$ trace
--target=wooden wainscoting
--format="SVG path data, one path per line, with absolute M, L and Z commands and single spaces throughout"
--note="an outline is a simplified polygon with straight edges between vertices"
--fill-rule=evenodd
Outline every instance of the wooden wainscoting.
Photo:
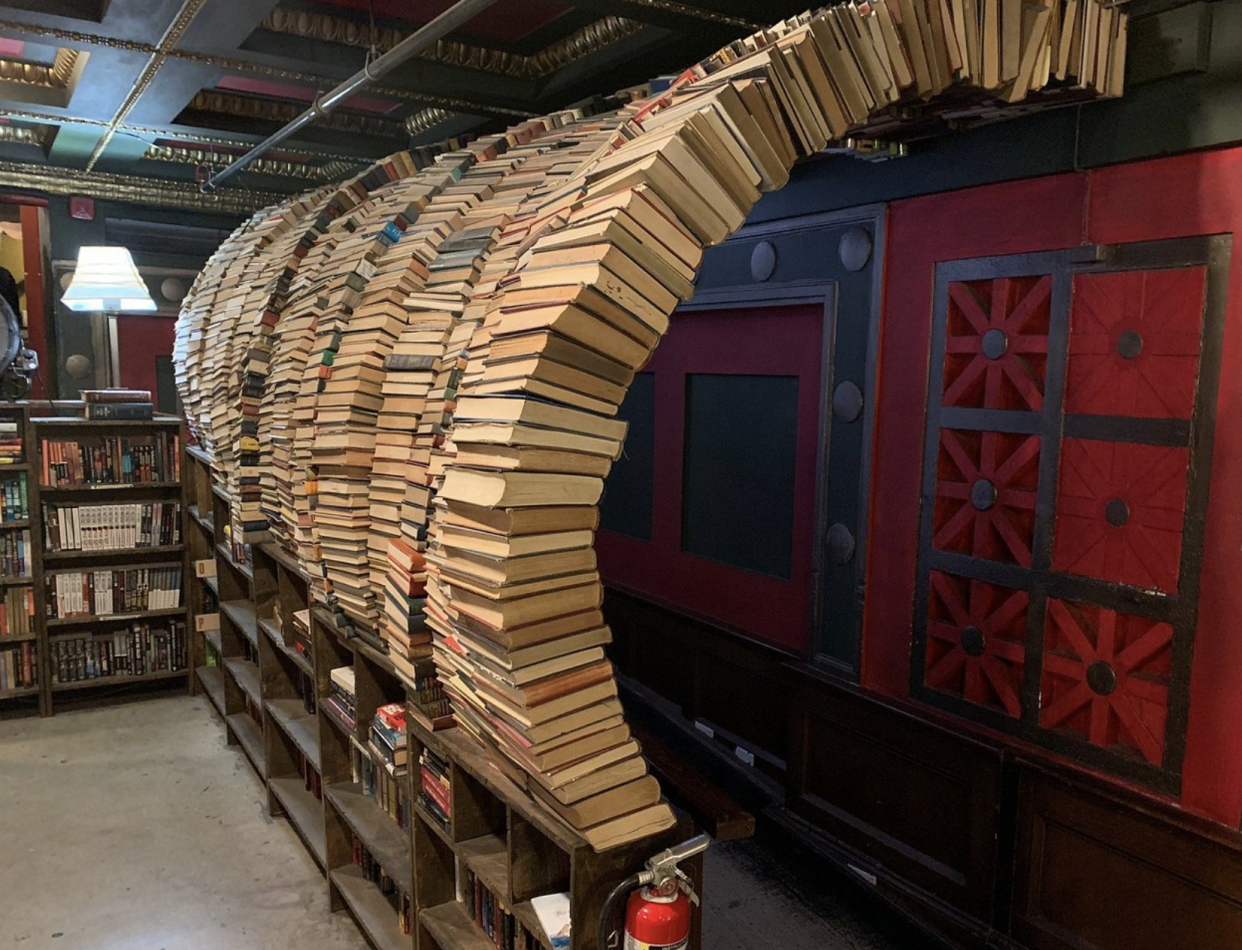
M 1017 810 L 1017 845 L 1012 933 L 1019 943 L 1034 950 L 1236 950 L 1242 946 L 1242 836 L 1144 798 L 1031 762 L 1021 762 Z

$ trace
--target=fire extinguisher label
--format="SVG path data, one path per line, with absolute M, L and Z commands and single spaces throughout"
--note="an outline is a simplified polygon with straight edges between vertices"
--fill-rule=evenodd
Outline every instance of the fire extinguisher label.
M 689 946 L 689 936 L 673 944 L 665 944 L 659 945 L 646 943 L 635 938 L 628 933 L 625 935 L 624 950 L 686 950 Z

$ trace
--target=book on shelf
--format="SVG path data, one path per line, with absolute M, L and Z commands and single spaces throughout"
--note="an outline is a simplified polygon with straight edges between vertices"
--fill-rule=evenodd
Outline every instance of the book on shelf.
M 81 390 L 79 395 L 82 401 L 87 404 L 150 403 L 152 399 L 152 392 L 144 390 L 119 388 L 110 388 L 97 390 Z
M 129 436 L 102 436 L 77 439 L 41 438 L 42 484 L 48 488 L 60 488 L 103 485 L 128 485 L 155 482 L 171 482 L 180 480 L 180 460 L 179 435 L 161 430 L 148 434 Z
M 124 569 L 58 572 L 49 576 L 47 585 L 48 617 L 55 619 L 122 614 L 141 611 L 180 608 L 182 601 L 182 570 L 179 566 Z
M 31 531 L 27 528 L 0 533 L 0 572 L 9 577 L 29 578 L 31 574 L 33 553 L 31 546 Z
M 541 950 L 544 944 L 513 912 L 505 896 L 494 891 L 467 865 L 460 865 L 457 870 L 459 899 L 466 916 L 490 943 L 498 950 Z M 569 947 L 567 940 L 553 946 Z
M 14 419 L 0 419 L 0 464 L 5 465 L 21 464 L 25 459 L 25 448 L 21 422 Z
M 448 761 L 424 745 L 419 757 L 418 786 L 417 800 L 424 809 L 427 816 L 446 832 L 450 830 L 452 811 L 451 781 Z
M 53 552 L 76 551 L 89 552 L 173 546 L 181 543 L 181 507 L 179 502 L 151 502 L 111 505 L 80 504 L 62 504 L 43 502 L 44 537 L 46 549 Z
M 35 593 L 32 584 L 6 587 L 0 606 L 0 642 L 6 637 L 24 637 L 32 635 L 35 631 L 35 618 L 36 612 Z
M 7 475 L 0 478 L 0 528 L 6 522 L 23 521 L 29 519 L 30 515 L 29 509 L 27 477 L 25 471 L 14 475 Z
M 0 644 L 0 695 L 7 691 L 37 687 L 39 683 L 39 668 L 37 645 L 31 641 L 7 646 Z
M 59 636 L 51 639 L 50 643 L 53 683 L 61 684 L 121 676 L 140 676 L 186 669 L 188 664 L 186 625 L 179 621 L 173 621 L 164 627 L 136 623 L 121 631 L 72 637 Z
M 352 862 L 361 872 L 363 877 L 374 884 L 380 893 L 391 907 L 401 933 L 410 934 L 413 926 L 413 907 L 411 897 L 407 890 L 391 876 L 389 872 L 382 866 L 360 838 L 352 836 Z
M 148 402 L 110 402 L 89 403 L 84 407 L 86 420 L 140 421 L 148 421 L 154 419 L 154 406 Z

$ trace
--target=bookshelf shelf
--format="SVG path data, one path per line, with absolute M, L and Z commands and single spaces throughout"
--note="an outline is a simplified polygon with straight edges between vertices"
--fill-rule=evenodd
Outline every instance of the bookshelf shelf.
M 219 629 L 204 631 L 204 638 L 214 649 L 218 655 L 223 655 L 224 651 L 222 641 L 222 635 Z
M 225 716 L 225 703 L 224 692 L 225 688 L 222 670 L 216 666 L 202 666 L 197 668 L 195 672 L 204 691 L 221 716 Z
M 320 866 L 324 866 L 326 859 L 326 837 L 323 825 L 323 805 L 305 787 L 304 780 L 299 776 L 287 777 L 274 777 L 269 780 L 271 791 L 285 811 L 287 816 Z
M 187 455 L 191 456 L 204 465 L 209 469 L 213 463 L 212 457 L 198 446 L 192 445 L 187 445 L 185 449 Z
M 26 528 L 30 527 L 32 522 L 28 519 L 23 519 L 19 520 L 0 521 L 0 530 L 5 530 Z
M 316 719 L 305 711 L 300 700 L 267 700 L 266 706 L 273 720 L 307 759 L 317 772 L 321 770 L 320 741 Z
M 127 491 L 156 490 L 180 488 L 181 483 L 177 481 L 150 481 L 144 482 L 109 484 L 85 484 L 53 487 L 43 486 L 40 493 L 54 496 L 87 493 L 87 494 L 108 492 Z
M 174 671 L 159 671 L 151 673 L 138 675 L 118 675 L 97 677 L 89 679 L 64 683 L 51 683 L 52 692 L 65 692 L 99 687 L 127 685 L 141 683 L 180 680 L 188 676 L 188 670 L 176 670 Z
M 0 576 L 0 587 L 19 586 L 26 586 L 33 583 L 33 577 L 27 576 L 10 575 L 6 576 Z
M 0 699 L 7 699 L 27 697 L 37 695 L 41 693 L 41 688 L 37 686 L 36 687 L 12 689 L 8 690 L 0 690 Z
M 419 913 L 419 921 L 432 937 L 441 950 L 495 950 L 495 946 L 467 915 L 464 905 L 454 900 L 424 910 Z
M 266 776 L 266 762 L 263 737 L 259 727 L 247 713 L 241 712 L 226 716 L 226 724 L 260 776 Z
M 258 639 L 257 622 L 254 607 L 249 601 L 240 600 L 222 601 L 219 606 L 221 614 L 232 622 L 238 630 L 251 644 L 257 648 Z
M 185 612 L 185 607 L 176 607 L 106 615 L 85 615 L 61 618 L 47 618 L 47 624 L 48 628 L 60 628 L 96 624 L 127 622 L 146 619 L 183 616 Z
M 239 657 L 227 657 L 222 660 L 223 667 L 230 675 L 249 700 L 257 706 L 262 706 L 262 701 L 258 665 Z
M 352 783 L 325 787 L 325 798 L 337 811 L 348 826 L 373 854 L 377 862 L 396 880 L 409 880 L 411 873 L 410 844 L 408 834 L 358 785 Z
M 330 725 L 341 733 L 347 738 L 354 736 L 356 730 L 329 707 L 325 704 L 321 704 L 319 708 L 323 713 Z
M 507 895 L 509 891 L 509 875 L 507 845 L 505 840 L 498 835 L 489 834 L 463 842 L 459 842 L 456 847 L 457 854 L 470 869 L 483 881 L 484 885 L 498 895 Z
M 253 582 L 253 569 L 251 566 L 237 562 L 233 557 L 227 546 L 223 543 L 218 543 L 216 549 L 220 556 L 233 570 L 237 572 L 249 582 Z
M 330 879 L 362 931 L 378 950 L 409 950 L 412 944 L 410 935 L 402 933 L 394 909 L 375 885 L 364 877 L 360 868 L 349 866 L 330 871 Z
M 286 645 L 280 631 L 271 620 L 261 617 L 258 621 L 259 629 L 265 633 L 276 650 L 292 662 L 308 677 L 314 677 L 313 664 L 293 647 Z
M 219 585 L 217 577 L 204 577 L 200 579 L 213 593 L 218 600 L 219 594 Z
M 147 562 L 143 563 L 133 562 L 107 565 L 105 569 L 111 571 L 140 570 L 147 570 L 163 568 L 178 568 L 182 566 L 179 561 L 174 562 L 165 561 L 161 562 Z M 101 570 L 99 566 L 94 565 L 87 567 L 78 565 L 71 567 L 62 567 L 44 571 L 45 576 L 55 576 L 70 573 L 75 573 L 85 570 Z M 131 554 L 136 553 L 142 549 L 130 549 L 125 551 L 113 552 L 113 556 L 120 554 Z M 67 557 L 58 560 L 63 561 L 72 559 Z M 160 609 L 184 609 L 182 608 L 156 608 Z M 75 552 L 75 556 L 81 556 L 79 552 Z
M 0 649 L 2 649 L 7 645 L 16 643 L 36 641 L 40 638 L 37 632 L 32 632 L 28 634 L 16 635 L 6 635 L 0 638 Z
M 71 551 L 45 552 L 43 561 L 55 563 L 79 559 L 112 558 L 120 556 L 148 555 L 158 555 L 180 553 L 186 549 L 183 544 L 148 547 L 135 547 L 120 549 L 109 549 L 90 551 Z M 180 566 L 180 564 L 144 564 L 119 565 L 114 569 L 133 568 L 145 568 L 165 566 Z
M 177 416 L 157 414 L 150 420 L 100 420 L 88 419 L 77 416 L 45 416 L 35 417 L 31 420 L 40 427 L 71 430 L 76 429 L 100 429 L 123 428 L 127 429 L 158 428 L 180 428 L 182 420 Z
M 6 463 L 0 464 L 0 472 L 13 471 L 29 471 L 30 467 L 29 463 L 22 462 L 24 463 Z
M 198 506 L 189 506 L 189 512 L 190 516 L 194 523 L 198 524 L 206 533 L 214 536 L 214 523 L 211 517 L 202 515 L 199 510 Z

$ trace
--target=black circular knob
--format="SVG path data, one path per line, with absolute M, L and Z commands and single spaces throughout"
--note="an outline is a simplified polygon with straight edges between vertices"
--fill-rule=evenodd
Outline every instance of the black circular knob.
M 1130 511 L 1128 506 L 1125 501 L 1119 498 L 1113 498 L 1106 503 L 1104 511 L 1106 519 L 1111 526 L 1120 527 L 1128 523 L 1130 516 Z
M 1111 694 L 1117 687 L 1117 678 L 1115 670 L 1106 661 L 1098 660 L 1089 665 L 1086 672 L 1087 683 L 1090 689 L 1097 694 L 1103 696 Z
M 986 511 L 993 507 L 997 499 L 997 490 L 994 484 L 987 479 L 979 479 L 971 486 L 971 503 L 978 511 Z
M 1120 335 L 1117 344 L 1117 352 L 1123 359 L 1132 360 L 1139 356 L 1143 348 L 1144 341 L 1142 336 L 1137 331 L 1127 330 Z
M 981 346 L 983 354 L 990 360 L 996 360 L 1000 358 L 1007 352 L 1008 340 L 1004 331 L 998 328 L 989 329 L 983 336 Z
M 982 630 L 970 624 L 961 631 L 960 639 L 961 647 L 968 655 L 977 657 L 983 654 L 985 650 L 985 638 Z

